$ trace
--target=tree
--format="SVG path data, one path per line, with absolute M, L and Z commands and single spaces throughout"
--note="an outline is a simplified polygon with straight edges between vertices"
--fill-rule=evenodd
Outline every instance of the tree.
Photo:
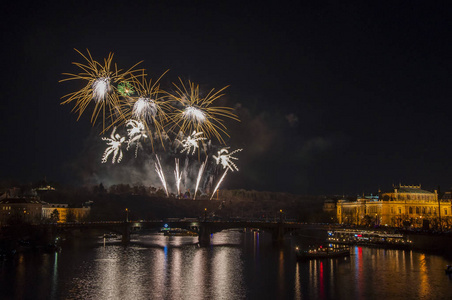
M 59 213 L 57 209 L 54 209 L 50 216 L 50 219 L 52 223 L 56 223 L 60 220 L 59 215 Z
M 104 187 L 102 183 L 101 182 L 98 186 L 94 186 L 93 192 L 95 193 L 93 194 L 104 194 L 106 193 L 106 189 Z
M 78 221 L 76 219 L 76 215 L 74 211 L 75 210 L 71 208 L 69 209 L 68 210 L 66 216 L 66 222 L 74 222 Z

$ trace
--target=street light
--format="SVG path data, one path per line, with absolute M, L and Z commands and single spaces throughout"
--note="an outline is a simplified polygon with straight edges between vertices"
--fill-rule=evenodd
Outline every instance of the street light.
M 126 210 L 126 222 L 128 222 L 128 212 L 129 214 L 128 208 L 124 209 Z

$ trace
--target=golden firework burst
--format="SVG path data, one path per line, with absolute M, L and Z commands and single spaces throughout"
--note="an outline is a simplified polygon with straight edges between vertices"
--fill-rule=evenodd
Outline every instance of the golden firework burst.
M 223 124 L 222 117 L 224 117 L 239 121 L 238 117 L 232 113 L 233 109 L 229 107 L 222 107 L 212 106 L 213 102 L 223 96 L 223 92 L 228 86 L 222 88 L 217 91 L 213 89 L 204 97 L 200 96 L 199 86 L 190 81 L 186 86 L 179 77 L 180 85 L 173 83 L 176 88 L 175 93 L 169 96 L 178 103 L 170 114 L 170 119 L 172 123 L 172 129 L 177 128 L 184 133 L 190 133 L 194 131 L 199 132 L 203 132 L 207 138 L 215 137 L 219 142 L 224 144 L 223 134 L 229 137 L 226 130 L 226 126 Z
M 81 89 L 63 96 L 61 104 L 67 104 L 76 101 L 73 110 L 78 113 L 78 120 L 92 101 L 95 104 L 91 118 L 91 123 L 94 124 L 102 112 L 103 132 L 123 118 L 123 114 L 121 110 L 123 98 L 123 94 L 118 93 L 118 84 L 126 82 L 132 82 L 134 79 L 133 73 L 143 70 L 133 70 L 140 62 L 136 64 L 124 72 L 118 68 L 116 64 L 112 65 L 113 53 L 109 53 L 103 64 L 96 62 L 87 48 L 87 55 L 85 55 L 77 49 L 74 49 L 86 60 L 87 64 L 73 62 L 73 64 L 82 70 L 77 74 L 67 73 L 63 73 L 67 78 L 60 80 L 60 82 L 72 80 L 81 80 L 85 82 Z M 109 120 L 109 126 L 106 127 L 106 120 Z
M 171 108 L 165 91 L 160 88 L 160 80 L 168 71 L 167 69 L 154 83 L 151 78 L 148 82 L 144 73 L 137 77 L 132 75 L 135 94 L 136 95 L 128 97 L 128 101 L 126 103 L 122 104 L 120 109 L 125 120 L 134 119 L 143 123 L 150 138 L 153 147 L 153 138 L 160 140 L 163 146 L 162 134 L 164 133 L 164 128 L 168 119 L 168 113 Z

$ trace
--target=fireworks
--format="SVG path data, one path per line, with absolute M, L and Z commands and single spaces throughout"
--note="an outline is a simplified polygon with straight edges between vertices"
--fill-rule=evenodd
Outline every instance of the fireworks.
M 117 88 L 120 95 L 124 96 L 122 97 L 127 97 L 132 95 L 134 93 L 134 89 L 132 84 L 127 81 L 125 81 L 118 84 L 118 88 Z
M 177 194 L 178 195 L 180 195 L 180 186 L 182 175 L 180 172 L 179 167 L 179 159 L 177 158 L 175 158 L 175 169 L 174 173 L 176 182 Z
M 223 167 L 223 169 L 229 169 L 233 172 L 234 170 L 238 171 L 238 168 L 232 160 L 238 160 L 238 158 L 231 156 L 234 154 L 243 150 L 244 149 L 238 149 L 230 153 L 228 153 L 229 146 L 225 148 L 223 148 L 219 151 L 218 152 L 218 156 L 212 155 L 215 160 L 217 164 L 221 164 Z
M 195 190 L 193 198 L 194 201 L 198 190 L 200 181 L 203 173 L 204 171 L 204 169 L 207 163 L 207 157 L 205 162 L 201 164 L 198 174 L 197 179 Z
M 108 77 L 102 77 L 95 80 L 92 86 L 93 92 L 93 98 L 96 103 L 102 102 L 107 100 L 107 96 L 111 93 L 112 89 L 110 82 L 110 78 Z
M 200 109 L 197 108 L 193 106 L 187 106 L 182 112 L 182 116 L 183 118 L 195 123 L 201 124 L 205 122 L 206 120 L 206 113 Z
M 135 155 L 136 158 L 137 156 L 138 149 L 141 145 L 140 140 L 143 139 L 147 138 L 146 132 L 143 123 L 140 122 L 135 120 L 128 120 L 126 124 L 127 127 L 132 127 L 127 129 L 129 139 L 127 142 L 127 150 L 129 150 L 130 145 L 134 143 L 136 144 Z
M 125 141 L 125 137 L 121 137 L 119 134 L 115 134 L 116 132 L 116 127 L 115 127 L 112 132 L 110 138 L 103 138 L 101 139 L 107 141 L 107 145 L 109 146 L 105 151 L 102 158 L 102 163 L 106 163 L 110 155 L 113 154 L 112 163 L 115 163 L 115 161 L 118 163 L 122 160 L 123 156 L 123 151 L 122 153 L 121 146 L 124 141 Z
M 232 108 L 226 107 L 216 107 L 212 105 L 214 101 L 223 96 L 222 92 L 228 87 L 225 87 L 215 92 L 213 88 L 204 98 L 199 94 L 199 86 L 189 81 L 188 87 L 185 86 L 181 79 L 180 80 L 181 85 L 180 87 L 175 84 L 176 90 L 175 94 L 171 95 L 171 98 L 177 101 L 178 105 L 171 114 L 171 119 L 174 123 L 173 127 L 177 127 L 181 131 L 185 133 L 195 131 L 200 132 L 204 132 L 208 138 L 215 137 L 220 143 L 224 143 L 223 134 L 229 137 L 226 131 L 226 127 L 220 117 L 227 117 L 239 121 L 236 115 L 232 114 Z
M 218 189 L 220 185 L 224 179 L 229 169 L 226 169 L 224 173 L 219 181 L 216 186 L 210 198 L 211 201 L 215 193 Z
M 86 60 L 87 64 L 73 62 L 74 65 L 81 69 L 80 73 L 75 74 L 69 73 L 62 73 L 69 77 L 59 81 L 79 80 L 83 81 L 84 85 L 82 89 L 68 94 L 61 98 L 67 98 L 60 104 L 66 104 L 75 101 L 75 105 L 73 109 L 78 113 L 78 120 L 93 99 L 95 104 L 91 119 L 91 123 L 95 123 L 100 113 L 102 112 L 103 126 L 104 131 L 110 127 L 105 127 L 106 118 L 109 118 L 111 123 L 110 126 L 114 124 L 117 120 L 122 118 L 122 113 L 120 109 L 121 103 L 119 96 L 116 92 L 115 85 L 125 84 L 134 73 L 139 70 L 133 70 L 139 63 L 124 72 L 120 69 L 118 69 L 116 64 L 112 67 L 113 53 L 108 54 L 108 58 L 104 59 L 104 64 L 95 61 L 87 49 L 87 57 L 75 48 L 75 50 Z
M 157 115 L 158 108 L 154 100 L 146 97 L 139 97 L 138 99 L 133 106 L 132 113 L 133 117 L 137 118 L 135 119 L 151 122 Z
M 169 195 L 165 178 L 163 170 L 161 166 L 160 161 L 157 155 L 156 156 L 155 169 L 161 181 L 167 195 L 169 198 Z
M 179 152 L 182 153 L 186 151 L 188 155 L 190 153 L 190 149 L 193 148 L 191 155 L 193 155 L 195 152 L 199 147 L 198 141 L 202 141 L 207 139 L 203 137 L 202 136 L 203 132 L 199 132 L 193 131 L 193 133 L 192 134 L 181 141 L 177 139 L 175 140 L 181 144 L 183 149 Z
M 102 63 L 95 61 L 88 50 L 86 55 L 76 50 L 84 58 L 84 63 L 73 62 L 78 69 L 78 73 L 63 73 L 67 77 L 60 81 L 74 80 L 82 83 L 81 88 L 62 97 L 62 104 L 74 103 L 73 109 L 78 115 L 78 120 L 90 105 L 92 108 L 91 122 L 94 126 L 98 119 L 102 119 L 102 134 L 113 128 L 109 137 L 103 137 L 102 140 L 108 143 L 102 157 L 102 163 L 106 163 L 110 158 L 113 164 L 121 162 L 123 156 L 122 145 L 127 143 L 126 151 L 135 146 L 135 159 L 139 149 L 146 150 L 149 142 L 155 157 L 155 170 L 162 184 L 167 196 L 169 196 L 168 184 L 165 179 L 165 169 L 160 160 L 163 151 L 174 157 L 175 161 L 174 177 L 177 194 L 181 195 L 181 183 L 187 188 L 194 189 L 193 200 L 202 191 L 210 190 L 217 174 L 217 166 L 221 165 L 224 171 L 214 190 L 214 194 L 229 171 L 238 171 L 233 154 L 243 150 L 239 149 L 229 153 L 229 147 L 218 148 L 213 143 L 225 144 L 224 137 L 229 137 L 222 119 L 227 118 L 239 121 L 232 108 L 219 106 L 216 101 L 222 97 L 225 87 L 218 90 L 212 89 L 206 94 L 201 93 L 198 85 L 190 81 L 186 84 L 179 78 L 179 84 L 173 83 L 174 91 L 170 93 L 160 88 L 160 80 L 167 72 L 163 73 L 157 80 L 146 79 L 145 71 L 134 69 L 139 63 L 124 72 L 113 62 L 113 53 L 109 54 Z M 179 160 L 185 152 L 184 168 L 179 169 Z M 213 149 L 220 149 L 215 156 L 209 152 Z M 208 174 L 209 181 L 202 180 L 204 173 Z M 201 155 L 205 155 L 205 161 L 199 165 Z M 197 160 L 192 157 L 198 149 Z M 189 177 L 196 173 L 196 181 Z M 160 141 L 157 145 L 153 140 Z
M 164 76 L 165 72 L 153 83 L 152 80 L 147 81 L 144 73 L 140 76 L 142 80 L 135 79 L 134 81 L 137 97 L 130 97 L 129 105 L 124 106 L 123 112 L 125 117 L 135 119 L 143 123 L 149 136 L 156 135 L 157 139 L 159 139 L 163 145 L 165 126 L 168 118 L 167 115 L 167 111 L 171 109 L 170 105 L 166 98 L 166 93 L 160 89 L 159 80 Z M 151 144 L 153 148 L 153 139 L 151 139 Z

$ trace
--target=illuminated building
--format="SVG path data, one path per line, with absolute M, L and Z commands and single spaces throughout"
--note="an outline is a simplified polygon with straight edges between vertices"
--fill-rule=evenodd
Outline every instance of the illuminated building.
M 438 201 L 438 194 L 436 190 L 432 192 L 421 189 L 421 185 L 401 185 L 393 187 L 392 191 L 384 192 L 380 192 L 378 197 L 365 197 L 359 198 L 355 201 L 339 200 L 337 204 L 337 217 L 339 223 L 361 225 L 384 225 L 398 227 L 407 227 L 407 226 L 428 228 L 433 227 L 450 227 L 452 219 L 451 208 L 451 199 L 445 199 Z
M 328 200 L 325 200 L 323 206 L 323 210 L 324 212 L 329 213 L 335 212 L 336 208 L 336 206 L 334 200 L 330 199 L 326 199 Z
M 35 224 L 41 222 L 42 210 L 42 203 L 33 191 L 27 194 L 22 193 L 19 189 L 14 188 L 9 190 L 0 196 L 0 226 L 10 223 L 24 222 L 29 223 Z
M 89 215 L 91 208 L 90 206 L 84 205 L 82 207 L 72 208 L 67 204 L 63 204 L 45 203 L 42 207 L 42 215 L 43 219 L 49 219 L 54 211 L 57 210 L 59 218 L 58 223 L 73 222 L 78 222 L 83 220 Z
M 58 204 L 48 203 L 41 201 L 38 192 L 53 190 L 53 188 L 48 188 L 23 192 L 17 188 L 11 188 L 0 196 L 0 226 L 9 224 L 25 222 L 27 223 L 38 224 L 50 218 L 55 209 L 58 211 L 59 223 L 82 221 L 90 214 L 92 201 L 87 202 L 81 207 L 72 208 L 67 204 Z

